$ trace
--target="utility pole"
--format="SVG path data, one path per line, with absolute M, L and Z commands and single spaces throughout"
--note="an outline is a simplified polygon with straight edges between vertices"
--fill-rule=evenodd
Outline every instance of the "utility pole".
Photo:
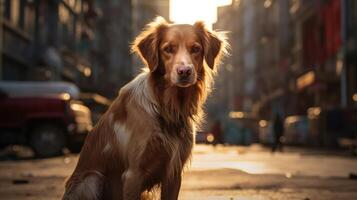
M 2 75 L 3 71 L 3 6 L 4 0 L 0 0 L 0 80 L 4 79 L 3 78 L 3 73 Z

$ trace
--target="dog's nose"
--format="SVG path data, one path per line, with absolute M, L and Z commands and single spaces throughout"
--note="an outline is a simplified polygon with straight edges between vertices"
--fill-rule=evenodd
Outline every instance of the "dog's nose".
M 177 74 L 181 77 L 185 77 L 183 78 L 190 76 L 192 73 L 192 68 L 188 66 L 179 66 L 177 69 Z

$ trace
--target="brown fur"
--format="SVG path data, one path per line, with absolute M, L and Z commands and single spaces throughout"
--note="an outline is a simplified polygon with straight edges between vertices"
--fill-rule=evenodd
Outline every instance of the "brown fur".
M 207 30 L 201 21 L 192 25 L 171 25 L 160 19 L 152 23 L 137 37 L 132 46 L 133 52 L 138 53 L 145 62 L 150 71 L 145 70 L 132 81 L 122 88 L 117 98 L 95 127 L 88 135 L 80 155 L 76 168 L 66 184 L 66 189 L 63 199 L 137 199 L 152 198 L 149 192 L 159 187 L 161 191 L 161 199 L 177 199 L 181 183 L 181 174 L 185 164 L 189 160 L 194 142 L 194 134 L 203 117 L 202 106 L 210 90 L 214 71 L 221 54 L 225 52 L 225 41 L 216 33 Z M 183 85 L 176 69 L 183 65 L 191 66 L 192 74 Z

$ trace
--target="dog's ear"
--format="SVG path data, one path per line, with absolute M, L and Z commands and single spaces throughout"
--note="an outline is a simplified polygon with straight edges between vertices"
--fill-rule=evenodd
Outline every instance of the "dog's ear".
M 159 48 L 158 46 L 160 41 L 161 33 L 168 25 L 165 19 L 161 17 L 156 17 L 156 18 L 153 22 L 149 23 L 139 36 L 137 36 L 132 45 L 131 50 L 139 55 L 147 65 L 149 68 L 151 72 L 155 71 L 159 63 Z
M 211 69 L 215 69 L 215 67 L 220 61 L 223 55 L 227 54 L 228 43 L 226 41 L 226 37 L 224 32 L 219 32 L 209 31 L 205 26 L 203 22 L 199 21 L 194 24 L 195 29 L 196 28 L 197 32 L 200 37 L 203 44 L 204 52 L 204 57 L 207 64 Z

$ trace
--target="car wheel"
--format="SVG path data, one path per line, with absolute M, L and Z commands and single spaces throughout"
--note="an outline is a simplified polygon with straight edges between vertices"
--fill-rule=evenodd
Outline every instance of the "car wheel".
M 34 151 L 36 156 L 39 157 L 49 157 L 59 155 L 61 154 L 63 149 L 65 145 L 65 134 L 62 129 L 56 126 L 52 125 L 43 125 L 45 126 L 36 127 L 32 132 L 30 138 L 30 144 Z

